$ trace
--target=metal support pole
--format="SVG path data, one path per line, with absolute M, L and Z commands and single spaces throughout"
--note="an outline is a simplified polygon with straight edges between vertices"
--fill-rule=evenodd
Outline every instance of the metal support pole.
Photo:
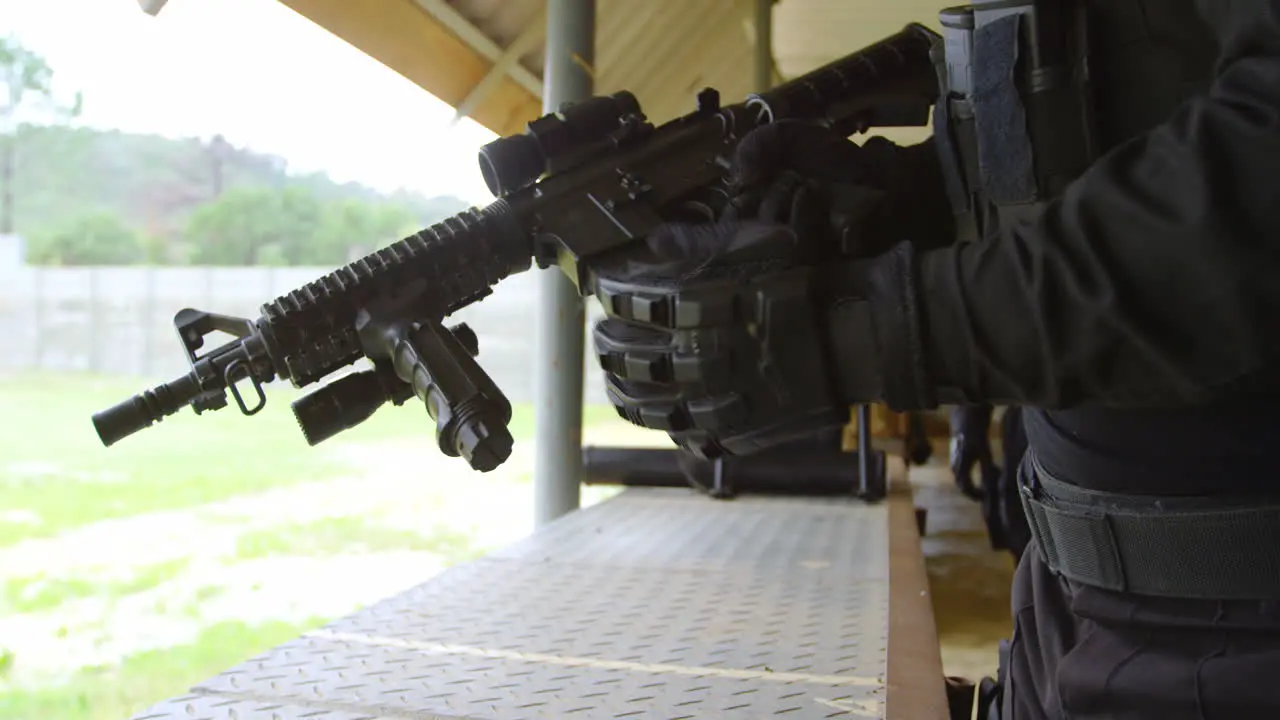
M 774 70 L 774 64 L 772 50 L 772 11 L 775 0 L 755 0 L 754 27 L 755 31 L 754 82 L 755 92 L 763 92 L 768 90 L 773 86 Z
M 581 459 L 581 433 L 583 402 L 584 308 L 574 286 L 559 270 L 547 269 L 538 273 L 538 300 L 536 318 L 537 361 L 534 381 L 536 444 L 534 483 L 535 526 L 541 526 L 580 507 Z M 586 99 L 593 91 L 591 68 L 594 62 L 596 0 L 548 0 L 543 100 L 545 113 L 557 110 L 562 103 Z

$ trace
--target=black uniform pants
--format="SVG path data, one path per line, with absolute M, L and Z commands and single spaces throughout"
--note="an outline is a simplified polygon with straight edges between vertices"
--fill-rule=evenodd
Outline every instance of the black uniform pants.
M 1014 627 L 1005 675 L 1003 720 L 1209 720 L 1280 719 L 1280 602 L 1194 601 L 1128 596 L 1068 582 L 1048 570 L 1033 542 L 1019 563 L 1012 592 Z

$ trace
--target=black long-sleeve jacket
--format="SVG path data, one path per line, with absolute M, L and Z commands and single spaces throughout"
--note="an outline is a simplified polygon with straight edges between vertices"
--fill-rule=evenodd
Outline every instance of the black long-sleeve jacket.
M 1270 467 L 1268 447 L 1280 437 L 1280 307 L 1280 3 L 1276 0 L 1197 0 L 1197 8 L 1218 39 L 1219 54 L 1210 91 L 1190 98 L 1160 124 L 1114 147 L 1031 222 L 1005 226 L 984 241 L 919 252 L 915 273 L 917 335 L 937 401 L 1022 404 L 1041 410 L 1028 415 L 1028 434 L 1042 461 L 1077 482 L 1128 471 L 1137 479 L 1120 484 L 1131 490 L 1203 491 L 1208 475 L 1222 475 L 1223 486 L 1259 481 L 1226 476 Z M 903 322 L 902 307 L 877 308 L 879 328 Z M 1171 459 L 1167 464 L 1151 460 L 1161 452 Z

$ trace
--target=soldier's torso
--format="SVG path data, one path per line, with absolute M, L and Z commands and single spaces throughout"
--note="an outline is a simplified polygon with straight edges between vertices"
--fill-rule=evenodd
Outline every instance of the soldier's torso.
M 1099 156 L 1166 121 L 1191 96 L 1208 91 L 1218 50 L 1212 33 L 1199 16 L 1194 0 L 1063 0 L 1059 2 L 977 1 L 941 12 L 946 53 L 939 63 L 948 90 L 938 103 L 934 118 L 935 138 L 949 172 L 948 190 L 957 214 L 959 240 L 970 241 L 996 232 L 1001 226 L 1029 221 Z M 1045 468 L 1068 482 L 1099 489 L 1151 494 L 1192 494 L 1265 490 L 1274 486 L 1266 454 L 1279 435 L 1274 400 L 1265 398 L 1227 406 L 1171 411 L 1119 411 L 1099 408 L 1025 412 L 1029 444 Z

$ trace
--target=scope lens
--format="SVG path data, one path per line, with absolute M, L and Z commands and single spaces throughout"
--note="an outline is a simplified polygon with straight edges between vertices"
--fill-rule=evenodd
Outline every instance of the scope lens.
M 487 187 L 497 197 L 501 197 L 524 188 L 538 179 L 546 170 L 546 159 L 537 140 L 527 135 L 516 135 L 497 139 L 480 148 L 478 160 L 481 172 Z

